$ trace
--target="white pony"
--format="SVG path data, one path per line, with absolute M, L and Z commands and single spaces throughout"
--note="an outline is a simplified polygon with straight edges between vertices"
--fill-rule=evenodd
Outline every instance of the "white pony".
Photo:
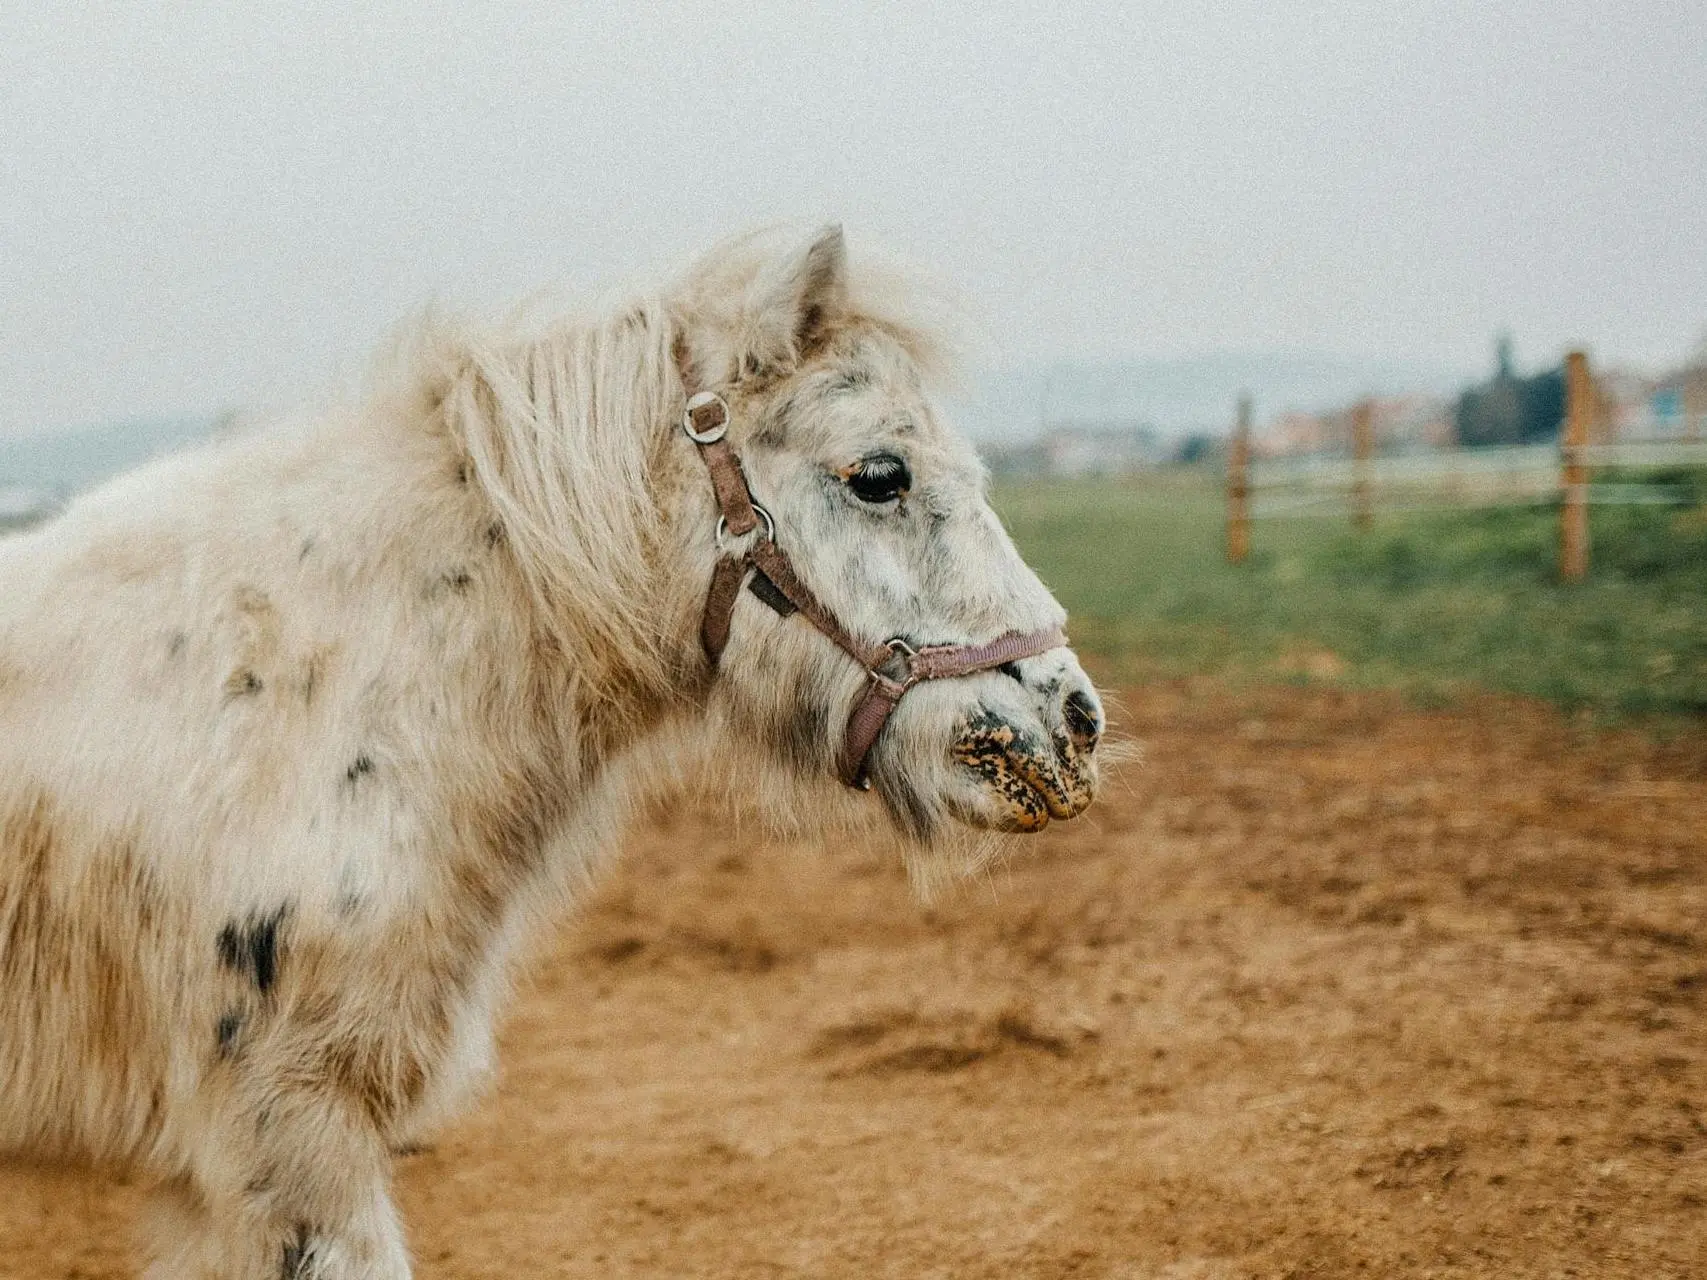
M 718 250 L 672 290 L 594 323 L 562 322 L 530 336 L 426 329 L 386 389 L 352 411 L 208 444 L 108 484 L 38 530 L 0 541 L 0 1148 L 119 1162 L 156 1182 L 150 1278 L 397 1280 L 410 1266 L 388 1190 L 389 1152 L 424 1136 L 487 1074 L 506 967 L 533 924 L 558 911 L 640 801 L 679 785 L 687 757 L 711 755 L 720 785 L 771 818 L 870 821 L 899 832 L 918 876 L 974 865 L 989 840 L 957 833 L 1034 829 L 1090 803 L 1102 711 L 1060 635 L 1063 613 L 1018 556 L 989 507 L 974 452 L 932 412 L 923 386 L 934 348 L 848 267 L 839 228 L 797 246 L 759 235 Z M 719 392 L 732 445 L 805 594 L 859 646 L 975 656 L 903 698 L 858 766 L 874 795 L 843 788 L 835 777 L 852 707 L 889 677 L 848 658 L 766 575 L 737 568 L 721 659 L 710 659 L 700 632 L 717 563 L 766 537 L 717 524 L 730 511 L 681 419 L 691 390 Z M 999 666 L 987 642 L 1015 631 L 1037 636 Z

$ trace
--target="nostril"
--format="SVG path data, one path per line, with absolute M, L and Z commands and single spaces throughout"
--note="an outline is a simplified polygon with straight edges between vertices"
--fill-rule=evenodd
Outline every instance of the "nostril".
M 1010 662 L 1004 664 L 997 669 L 1000 673 L 1021 684 L 1025 683 L 1017 663 Z
M 1070 735 L 1079 746 L 1088 748 L 1094 746 L 1100 735 L 1102 726 L 1100 713 L 1094 701 L 1085 692 L 1076 690 L 1066 698 L 1063 710 L 1065 722 Z

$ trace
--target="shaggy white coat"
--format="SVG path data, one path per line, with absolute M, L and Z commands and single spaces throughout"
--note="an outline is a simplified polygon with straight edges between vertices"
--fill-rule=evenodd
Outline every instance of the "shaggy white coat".
M 425 326 L 379 391 L 348 411 L 207 444 L 110 483 L 35 532 L 0 541 L 0 1148 L 118 1161 L 159 1183 L 149 1276 L 398 1280 L 410 1267 L 387 1187 L 390 1151 L 431 1131 L 491 1068 L 494 1013 L 516 948 L 613 847 L 636 805 L 679 784 L 696 757 L 770 818 L 877 823 L 900 831 L 921 876 L 978 859 L 973 826 L 1001 826 L 1000 802 L 945 749 L 972 706 L 1058 731 L 1032 690 L 999 674 L 941 683 L 910 694 L 872 759 L 876 797 L 847 794 L 829 774 L 861 672 L 810 628 L 743 596 L 720 673 L 700 653 L 696 630 L 713 561 L 716 507 L 700 460 L 679 429 L 683 376 L 726 390 L 754 491 L 777 517 L 781 540 L 817 594 L 863 634 L 964 642 L 1063 620 L 989 511 L 977 459 L 925 400 L 932 345 L 848 272 L 839 230 L 790 249 L 763 235 L 722 248 L 673 290 L 595 322 L 563 321 L 528 336 Z M 878 449 L 907 458 L 915 487 L 889 510 L 866 510 L 838 477 Z M 1069 653 L 1029 661 L 1026 686 L 1083 679 Z

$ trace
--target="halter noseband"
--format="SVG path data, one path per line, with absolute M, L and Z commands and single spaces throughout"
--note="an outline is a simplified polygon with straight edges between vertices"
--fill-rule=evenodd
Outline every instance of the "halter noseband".
M 731 416 L 726 402 L 712 391 L 701 391 L 688 399 L 681 426 L 708 467 L 720 513 L 716 539 L 722 553 L 714 569 L 701 625 L 702 646 L 715 667 L 728 641 L 734 606 L 751 570 L 753 594 L 784 618 L 796 611 L 861 666 L 869 680 L 850 714 L 836 773 L 846 785 L 868 790 L 867 757 L 901 698 L 920 682 L 978 674 L 1068 643 L 1059 626 L 1025 633 L 1011 631 L 983 644 L 938 645 L 915 649 L 898 637 L 874 646 L 857 639 L 807 588 L 776 541 L 775 521 L 763 507 L 754 502 L 739 459 L 726 438 Z M 725 548 L 725 535 L 743 536 L 759 531 L 744 553 Z

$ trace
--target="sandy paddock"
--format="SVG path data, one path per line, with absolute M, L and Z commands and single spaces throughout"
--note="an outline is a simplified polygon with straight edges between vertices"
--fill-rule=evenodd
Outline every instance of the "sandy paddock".
M 864 850 L 745 843 L 680 814 L 645 831 L 611 881 L 535 967 L 506 1032 L 499 1092 L 432 1149 L 400 1162 L 400 1190 L 421 1277 L 1176 1277 L 1315 1276 L 1681 1277 L 1707 1275 L 1707 734 L 1664 741 L 1592 731 L 1544 709 L 1495 699 L 1428 713 L 1382 695 L 1284 689 L 1242 694 L 1183 684 L 1127 691 L 1124 721 L 1149 752 L 1086 818 L 1043 835 L 1016 861 L 930 910 L 913 903 L 897 866 Z M 0 1165 L 0 1277 L 128 1277 L 135 1189 L 79 1171 Z

